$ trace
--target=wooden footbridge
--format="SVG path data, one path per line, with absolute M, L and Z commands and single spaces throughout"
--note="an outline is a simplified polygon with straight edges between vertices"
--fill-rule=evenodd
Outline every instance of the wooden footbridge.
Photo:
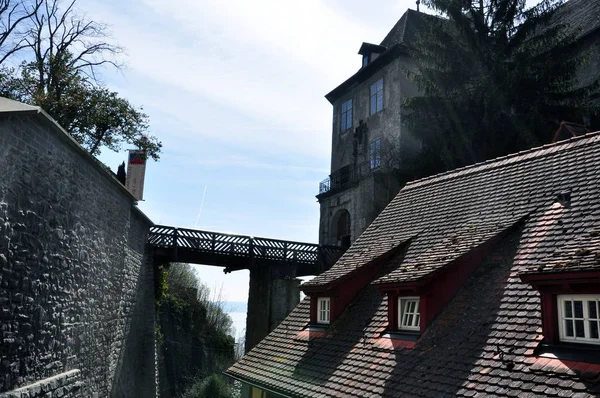
M 226 267 L 223 272 L 229 272 L 242 269 L 251 269 L 263 266 L 295 266 L 295 276 L 318 275 L 331 267 L 343 253 L 345 249 L 339 247 L 255 237 L 156 225 L 150 228 L 148 239 L 148 243 L 153 246 L 155 263 L 182 262 Z

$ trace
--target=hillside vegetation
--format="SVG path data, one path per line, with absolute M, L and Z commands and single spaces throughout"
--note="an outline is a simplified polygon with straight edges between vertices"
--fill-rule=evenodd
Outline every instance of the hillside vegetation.
M 214 300 L 208 287 L 200 282 L 188 264 L 172 264 L 166 272 L 166 291 L 157 306 L 159 355 L 161 355 L 160 384 L 161 396 L 193 398 L 200 397 L 230 397 L 234 396 L 231 386 L 220 373 L 234 362 L 235 354 L 235 341 L 231 336 L 232 320 Z

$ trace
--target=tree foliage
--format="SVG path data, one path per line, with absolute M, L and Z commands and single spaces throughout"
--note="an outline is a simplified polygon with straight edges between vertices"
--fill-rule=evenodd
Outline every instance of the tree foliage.
M 207 397 L 216 398 L 233 398 L 233 392 L 231 386 L 226 382 L 222 376 L 214 374 L 197 382 L 182 395 L 182 398 L 203 398 Z
M 18 47 L 20 63 L 18 67 L 11 68 L 0 61 L 0 90 L 2 95 L 27 103 L 41 106 L 83 146 L 93 155 L 98 155 L 103 147 L 116 151 L 120 151 L 125 143 L 144 149 L 149 157 L 158 160 L 162 144 L 155 137 L 148 135 L 148 116 L 117 93 L 106 88 L 99 79 L 99 68 L 103 66 L 120 67 L 117 57 L 122 52 L 121 48 L 109 42 L 106 26 L 80 15 L 76 9 L 76 0 L 66 3 L 56 0 L 42 0 L 29 6 L 27 0 L 21 0 L 24 10 L 32 10 L 20 23 L 21 29 L 13 45 Z
M 577 54 L 572 51 L 578 32 L 566 29 L 563 25 L 550 22 L 561 0 L 545 0 L 531 8 L 527 8 L 524 0 L 423 0 L 425 4 L 441 14 L 445 18 L 430 18 L 429 28 L 421 34 L 418 44 L 412 51 L 415 68 L 407 72 L 423 92 L 423 96 L 406 99 L 404 121 L 423 142 L 423 153 L 418 157 L 406 160 L 413 177 L 435 173 L 514 152 L 549 142 L 562 120 L 582 123 L 584 116 L 598 111 L 589 104 L 589 95 L 597 86 L 580 87 L 575 74 L 577 69 L 585 63 L 585 54 Z
M 183 393 L 199 380 L 204 380 L 214 374 L 219 373 L 233 363 L 235 356 L 235 341 L 231 334 L 232 321 L 228 314 L 224 312 L 219 304 L 219 298 L 214 296 L 206 286 L 200 282 L 188 264 L 173 263 L 166 274 L 167 291 L 158 308 L 158 322 L 160 326 L 160 333 L 164 336 L 162 350 L 169 388 L 175 395 Z M 202 388 L 219 388 L 220 380 L 214 380 Z M 203 391 L 198 383 L 192 390 Z

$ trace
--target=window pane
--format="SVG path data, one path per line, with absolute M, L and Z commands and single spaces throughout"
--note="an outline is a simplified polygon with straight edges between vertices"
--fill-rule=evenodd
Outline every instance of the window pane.
M 598 325 L 599 327 L 599 322 L 597 321 L 589 321 L 590 337 L 594 339 L 598 339 L 599 337 L 599 330 Z
M 575 327 L 576 337 L 585 337 L 584 325 L 584 321 L 582 320 L 575 320 Z
M 565 317 L 568 318 L 572 318 L 572 302 L 569 300 L 565 300 L 564 303 Z
M 417 313 L 416 318 L 415 326 L 420 326 L 420 314 L 418 314 Z
M 598 319 L 597 310 L 597 301 L 588 301 L 589 311 L 589 318 L 592 319 Z
M 413 315 L 412 314 L 408 315 L 407 327 L 408 326 L 412 326 L 413 319 Z
M 565 320 L 565 332 L 566 336 L 571 337 L 575 336 L 574 335 L 573 330 L 573 321 L 569 320 Z
M 583 318 L 583 302 L 581 301 L 573 301 L 574 307 L 574 312 L 575 318 Z
M 382 80 L 379 80 L 377 83 L 377 89 L 379 90 L 383 90 L 383 84 Z
M 373 95 L 376 93 L 377 89 L 376 84 L 372 84 L 374 85 L 371 85 L 370 90 L 370 94 Z

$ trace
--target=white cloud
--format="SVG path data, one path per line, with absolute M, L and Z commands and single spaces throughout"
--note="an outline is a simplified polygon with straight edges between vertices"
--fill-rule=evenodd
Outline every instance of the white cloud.
M 90 3 L 94 17 L 109 23 L 118 42 L 128 50 L 128 73 L 134 73 L 155 84 L 170 87 L 165 91 L 157 92 L 152 96 L 145 94 L 145 103 L 189 124 L 198 123 L 203 110 L 194 107 L 194 101 L 182 101 L 182 97 L 207 99 L 238 114 L 247 116 L 248 120 L 222 120 L 222 128 L 197 129 L 196 139 L 206 137 L 234 141 L 241 145 L 275 151 L 285 150 L 328 157 L 330 145 L 331 107 L 322 96 L 357 70 L 360 61 L 355 54 L 366 33 L 366 28 L 341 16 L 317 0 L 294 2 L 270 0 L 247 1 L 243 0 L 217 1 L 174 0 L 170 2 L 147 0 L 139 3 L 138 15 L 127 15 L 109 7 L 110 3 Z M 161 23 L 154 27 L 154 20 Z

